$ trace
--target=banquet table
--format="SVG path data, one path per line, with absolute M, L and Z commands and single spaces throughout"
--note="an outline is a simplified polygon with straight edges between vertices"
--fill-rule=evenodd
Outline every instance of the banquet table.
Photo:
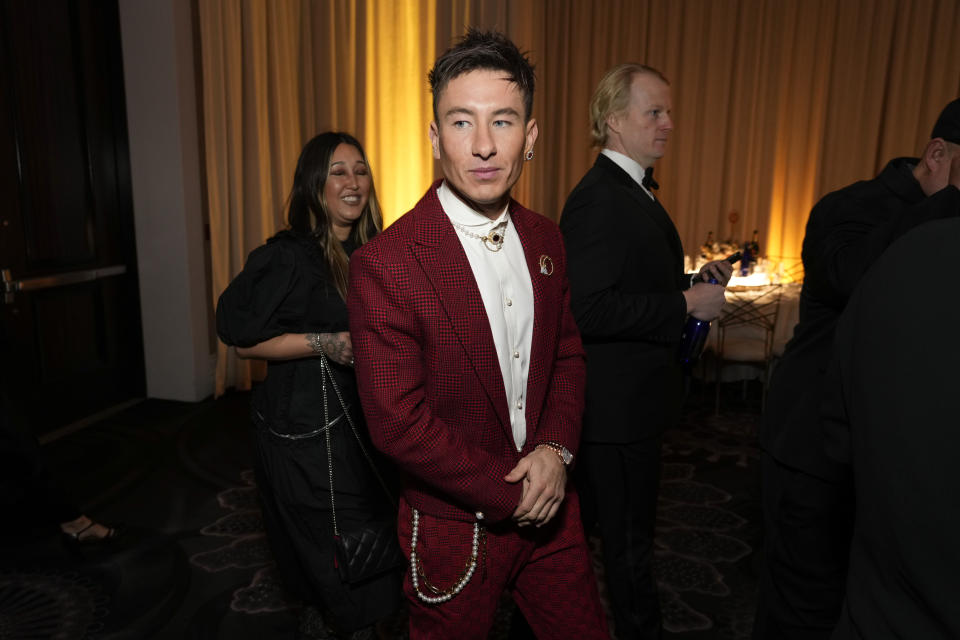
M 772 337 L 772 357 L 782 356 L 785 346 L 793 334 L 793 330 L 799 318 L 800 283 L 788 283 L 780 285 L 780 301 Z M 727 300 L 721 312 L 721 317 L 732 312 L 739 306 L 753 304 L 758 300 L 762 302 L 769 296 L 769 285 L 737 284 L 735 279 L 727 288 L 725 295 Z M 727 381 L 759 378 L 760 373 L 757 367 L 732 363 L 727 363 L 721 373 L 721 380 Z M 766 334 L 763 328 L 756 326 L 737 326 L 726 329 L 727 339 L 733 336 L 753 338 L 762 343 Z M 709 334 L 706 349 L 716 353 L 718 338 L 715 322 Z M 708 377 L 713 377 L 713 371 L 708 371 Z

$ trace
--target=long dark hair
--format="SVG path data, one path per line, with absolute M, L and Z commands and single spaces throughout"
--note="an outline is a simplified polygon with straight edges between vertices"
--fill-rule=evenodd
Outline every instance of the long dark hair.
M 334 151 L 341 144 L 349 144 L 358 150 L 367 166 L 371 182 L 367 205 L 350 232 L 350 238 L 356 247 L 361 246 L 375 236 L 382 227 L 382 217 L 375 190 L 373 176 L 365 153 L 359 141 L 351 135 L 341 132 L 325 132 L 316 136 L 306 143 L 299 157 L 289 198 L 288 222 L 292 230 L 297 233 L 312 236 L 316 241 L 328 264 L 334 285 L 342 297 L 346 297 L 348 274 L 348 257 L 332 230 L 332 225 L 324 195 L 324 189 Z

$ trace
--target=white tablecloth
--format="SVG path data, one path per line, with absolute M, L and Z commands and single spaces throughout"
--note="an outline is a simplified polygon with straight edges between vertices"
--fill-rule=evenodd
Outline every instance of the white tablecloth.
M 792 336 L 799 317 L 799 303 L 801 284 L 797 283 L 782 284 L 779 309 L 774 327 L 772 349 L 773 356 L 781 356 L 785 346 Z M 720 314 L 729 313 L 737 305 L 750 302 L 768 290 L 768 286 L 732 286 L 726 292 L 727 302 Z M 757 367 L 746 365 L 725 364 L 720 378 L 725 381 L 730 380 L 753 379 L 759 377 L 761 372 Z M 754 337 L 762 343 L 764 336 L 764 330 L 756 326 L 739 326 L 727 328 L 727 337 L 734 335 Z M 717 327 L 713 326 L 709 335 L 706 349 L 716 352 L 717 346 Z M 708 375 L 711 379 L 714 374 L 711 370 Z

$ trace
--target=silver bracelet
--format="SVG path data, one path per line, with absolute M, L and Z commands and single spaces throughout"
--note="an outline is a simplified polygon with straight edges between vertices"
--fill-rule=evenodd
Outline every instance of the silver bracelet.
M 325 353 L 321 341 L 321 334 L 317 333 L 306 333 L 306 339 L 309 345 L 314 353 Z

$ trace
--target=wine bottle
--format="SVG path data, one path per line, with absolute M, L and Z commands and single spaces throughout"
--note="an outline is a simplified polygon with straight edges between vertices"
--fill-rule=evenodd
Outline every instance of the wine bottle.
M 712 231 L 708 231 L 707 237 L 704 243 L 700 249 L 700 254 L 702 258 L 706 260 L 710 260 L 713 253 L 713 244 L 714 244 Z
M 749 242 L 745 242 L 740 272 L 742 276 L 748 276 L 750 273 L 751 266 L 759 260 L 759 253 L 758 230 L 754 229 L 752 238 Z
M 686 373 L 689 373 L 700 357 L 705 346 L 711 325 L 711 321 L 701 320 L 690 315 L 687 319 L 682 332 L 678 350 L 680 363 Z M 741 253 L 737 252 L 723 259 L 732 265 L 742 258 Z M 720 284 L 715 278 L 709 278 L 707 282 L 711 284 Z M 702 278 L 698 275 L 693 279 L 692 283 L 702 282 Z

